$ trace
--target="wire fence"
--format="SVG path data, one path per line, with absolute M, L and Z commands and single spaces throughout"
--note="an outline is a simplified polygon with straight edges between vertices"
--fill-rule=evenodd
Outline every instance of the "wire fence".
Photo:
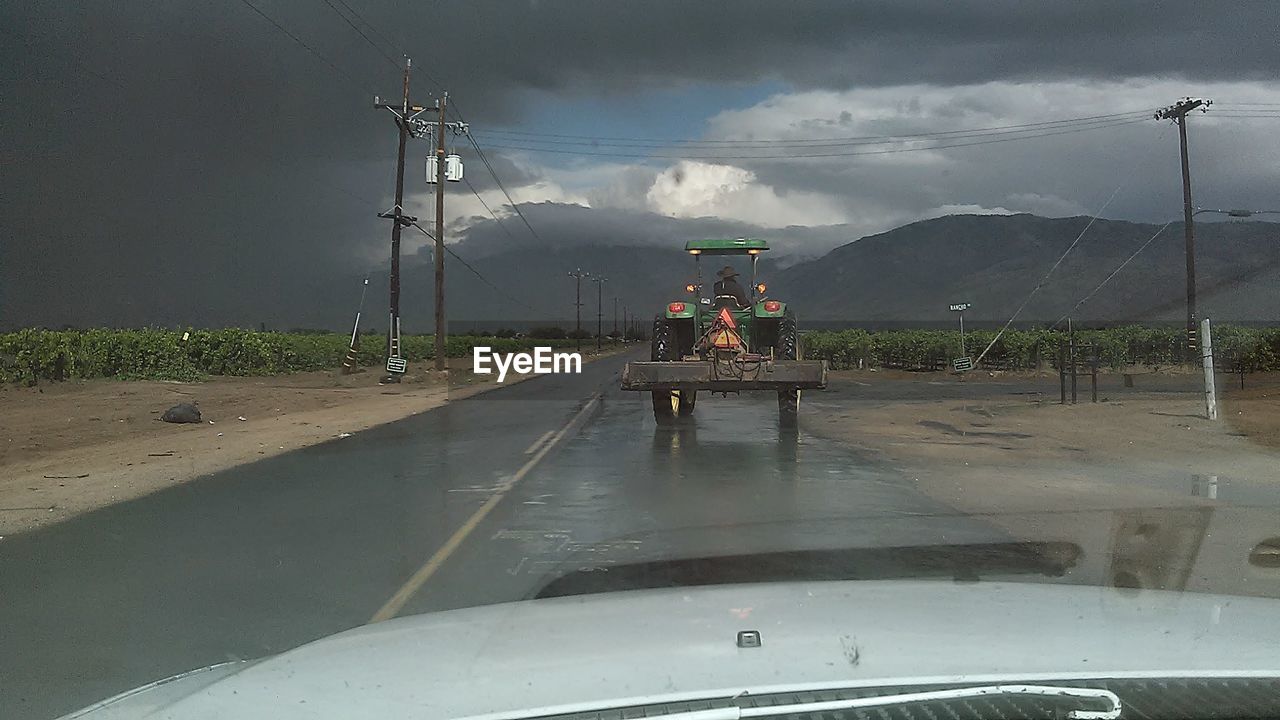
M 952 359 L 970 354 L 976 349 L 990 346 L 978 368 L 989 370 L 1057 370 L 1058 348 L 1073 334 L 1063 330 L 1008 330 L 997 336 L 997 331 L 981 330 L 965 333 L 963 351 L 959 332 L 948 330 L 903 330 L 871 331 L 856 329 L 837 331 L 815 331 L 804 334 L 805 355 L 810 358 L 827 360 L 832 369 L 892 368 L 913 371 L 939 371 L 950 367 Z M 1164 367 L 1182 364 L 1185 354 L 1185 333 L 1182 329 L 1128 326 L 1115 328 L 1074 331 L 1076 343 L 1096 346 L 1101 367 L 1115 369 L 1135 366 Z M 1252 328 L 1224 325 L 1213 328 L 1215 353 L 1221 367 L 1247 367 L 1249 372 L 1280 371 L 1280 328 Z

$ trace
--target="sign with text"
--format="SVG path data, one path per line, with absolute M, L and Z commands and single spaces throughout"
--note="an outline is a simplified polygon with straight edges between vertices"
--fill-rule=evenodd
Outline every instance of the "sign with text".
M 386 368 L 389 373 L 393 373 L 402 374 L 406 372 L 407 368 L 407 362 L 405 358 L 397 356 L 393 356 L 387 358 Z
M 972 303 L 953 303 L 949 305 L 950 311 L 961 312 L 966 310 L 972 307 Z
M 952 366 L 956 372 L 965 372 L 973 369 L 973 358 L 966 356 L 958 358 L 952 360 Z

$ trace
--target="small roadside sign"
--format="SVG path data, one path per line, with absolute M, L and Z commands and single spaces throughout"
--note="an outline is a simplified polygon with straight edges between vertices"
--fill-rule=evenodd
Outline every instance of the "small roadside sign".
M 389 373 L 393 373 L 402 374 L 406 372 L 407 368 L 407 362 L 403 357 L 395 356 L 387 358 L 386 368 Z
M 972 357 L 966 356 L 964 357 L 956 358 L 952 360 L 952 366 L 956 372 L 963 372 L 973 370 L 973 361 Z
M 972 307 L 972 303 L 952 303 L 949 307 L 950 311 L 958 312 L 962 312 Z

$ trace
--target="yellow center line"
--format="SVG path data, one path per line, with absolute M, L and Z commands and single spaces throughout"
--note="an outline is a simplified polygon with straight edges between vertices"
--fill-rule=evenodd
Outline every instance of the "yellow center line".
M 524 451 L 523 455 L 529 455 L 533 453 L 554 434 L 555 430 L 549 430 L 535 441 L 529 448 Z
M 448 539 L 397 591 L 370 619 L 370 624 L 393 618 L 416 592 L 429 580 L 510 490 L 525 477 L 568 432 L 573 426 L 593 408 L 600 398 L 598 394 L 592 397 L 550 440 L 544 443 L 539 451 L 522 466 L 506 481 L 500 485 L 492 496 L 460 527 Z

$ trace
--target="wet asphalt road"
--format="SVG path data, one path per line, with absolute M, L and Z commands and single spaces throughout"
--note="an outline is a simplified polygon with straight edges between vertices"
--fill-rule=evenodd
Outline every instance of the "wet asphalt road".
M 910 479 L 834 443 L 779 431 L 775 399 L 768 395 L 701 399 L 694 421 L 669 430 L 655 426 L 647 396 L 616 389 L 623 357 L 588 364 L 579 376 L 548 376 L 464 400 L 390 425 L 217 474 L 5 541 L 0 546 L 0 704 L 4 717 L 49 718 L 145 682 L 224 660 L 272 654 L 366 622 L 537 452 L 538 440 L 563 429 L 561 441 L 532 466 L 395 612 L 401 615 L 534 597 L 549 581 L 575 570 L 669 558 L 790 549 L 998 542 L 1006 535 L 978 520 L 962 518 L 911 488 Z

